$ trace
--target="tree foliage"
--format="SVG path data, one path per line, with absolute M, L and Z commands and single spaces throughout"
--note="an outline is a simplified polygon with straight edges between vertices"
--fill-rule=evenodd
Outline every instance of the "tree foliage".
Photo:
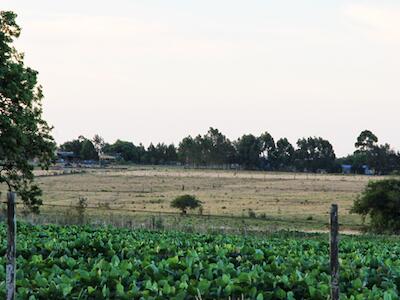
M 100 135 L 96 134 L 95 135 L 92 140 L 92 142 L 98 154 L 99 155 L 103 153 L 103 149 L 105 145 L 105 141 L 104 140 Z
M 131 142 L 118 140 L 112 144 L 106 144 L 100 138 L 101 152 L 118 157 L 121 161 L 130 163 L 162 165 L 167 164 L 175 165 L 179 163 L 184 165 L 196 167 L 223 167 L 264 170 L 314 172 L 324 171 L 333 173 L 341 171 L 341 164 L 351 164 L 353 173 L 364 173 L 366 165 L 378 174 L 387 174 L 400 171 L 400 154 L 396 152 L 387 144 L 381 145 L 377 144 L 378 139 L 370 130 L 363 131 L 357 139 L 355 152 L 351 155 L 337 159 L 332 144 L 327 140 L 321 137 L 311 137 L 298 139 L 296 149 L 287 138 L 279 138 L 276 143 L 271 133 L 265 132 L 258 136 L 246 134 L 236 140 L 231 141 L 218 129 L 211 127 L 204 135 L 190 136 L 184 137 L 176 148 L 174 144 L 167 145 L 163 143 L 151 144 L 146 148 L 141 144 L 136 145 Z M 60 148 L 80 154 L 84 136 L 64 144 Z M 100 149 L 98 145 L 94 137 L 93 142 L 96 149 Z
M 98 160 L 98 152 L 95 147 L 92 141 L 87 139 L 82 142 L 82 145 L 80 153 L 80 157 L 84 160 Z
M 298 139 L 297 144 L 298 148 L 295 153 L 296 161 L 298 169 L 302 170 L 302 169 L 314 172 L 320 169 L 328 170 L 334 167 L 334 163 L 336 158 L 333 147 L 330 142 L 320 137 L 310 137 L 306 138 Z
M 201 207 L 202 203 L 201 201 L 197 199 L 194 195 L 190 195 L 187 194 L 176 197 L 171 203 L 171 207 L 174 208 L 181 210 L 182 214 L 187 214 L 187 210 L 189 209 L 193 209 Z
M 79 158 L 83 160 L 98 160 L 99 150 L 101 149 L 96 149 L 95 143 L 83 136 L 79 136 L 78 138 L 71 141 L 68 141 L 60 145 L 60 149 L 64 151 L 73 152 L 75 156 L 75 157 Z M 99 146 L 99 144 L 96 145 Z
M 369 130 L 363 130 L 357 138 L 357 140 L 355 144 L 355 146 L 357 149 L 357 151 L 361 151 L 363 152 L 372 150 L 375 147 L 378 140 L 377 136 L 374 134 Z
M 375 232 L 391 232 L 400 233 L 400 180 L 396 179 L 384 179 L 386 180 L 374 181 L 369 182 L 364 191 L 355 201 L 351 211 L 352 213 L 356 213 L 362 215 L 364 219 L 368 216 L 370 217 L 370 229 Z
M 235 144 L 237 153 L 237 158 L 239 163 L 243 165 L 247 169 L 255 169 L 259 166 L 260 162 L 260 155 L 263 150 L 263 144 L 260 139 L 255 136 L 251 134 L 241 136 Z
M 356 149 L 353 154 L 341 159 L 344 163 L 352 165 L 352 169 L 354 173 L 363 173 L 366 166 L 377 174 L 389 174 L 393 172 L 398 172 L 400 169 L 400 154 L 392 149 L 388 143 L 379 145 L 377 136 L 369 130 L 363 130 L 357 138 L 355 145 Z
M 294 148 L 287 138 L 282 138 L 277 141 L 275 151 L 274 149 L 273 158 L 273 165 L 274 169 L 281 170 L 287 170 L 291 168 L 293 166 L 294 156 L 295 151 Z
M 211 127 L 204 136 L 199 135 L 194 138 L 190 136 L 184 138 L 179 145 L 178 150 L 178 157 L 183 163 L 197 165 L 221 165 L 230 163 L 234 161 L 235 153 L 235 149 L 230 140 L 217 129 Z
M 42 110 L 41 101 L 43 97 L 41 86 L 37 82 L 37 71 L 25 66 L 23 54 L 17 51 L 12 44 L 20 34 L 20 28 L 16 22 L 16 13 L 1 10 L 0 15 L 0 183 L 6 183 L 9 190 L 15 191 L 30 209 L 37 211 L 41 202 L 40 198 L 41 194 L 40 188 L 34 183 L 33 166 L 32 161 L 36 160 L 39 166 L 44 169 L 48 168 L 53 158 L 55 146 L 51 133 L 51 128 L 42 117 Z

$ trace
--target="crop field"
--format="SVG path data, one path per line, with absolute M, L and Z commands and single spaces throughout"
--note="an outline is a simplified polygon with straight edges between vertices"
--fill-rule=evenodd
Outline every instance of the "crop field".
M 99 228 L 71 226 L 34 226 L 18 223 L 17 263 L 17 291 L 19 299 L 106 299 L 110 298 L 127 299 L 229 299 L 327 299 L 329 292 L 329 280 L 328 237 L 324 234 L 277 233 L 263 238 L 219 235 L 192 234 L 173 232 L 154 232 L 142 230 L 133 231 L 108 227 Z M 398 299 L 400 284 L 400 250 L 398 238 L 344 236 L 340 244 L 340 279 L 341 299 Z M 6 245 L 5 226 L 0 224 L 0 299 L 5 298 L 5 251 Z

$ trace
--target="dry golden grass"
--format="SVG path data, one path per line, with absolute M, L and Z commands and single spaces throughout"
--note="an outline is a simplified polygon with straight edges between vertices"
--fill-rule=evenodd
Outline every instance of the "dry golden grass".
M 326 228 L 331 203 L 339 204 L 340 221 L 345 228 L 355 228 L 362 223 L 359 216 L 348 214 L 353 202 L 370 180 L 378 180 L 384 178 L 363 176 L 267 172 L 244 171 L 201 170 L 166 167 L 138 167 L 107 169 L 85 169 L 83 173 L 68 175 L 52 176 L 62 174 L 64 170 L 54 170 L 47 172 L 38 171 L 37 181 L 43 189 L 44 204 L 68 206 L 76 206 L 80 197 L 86 197 L 90 207 L 109 208 L 125 211 L 131 210 L 153 212 L 177 212 L 169 206 L 173 198 L 184 193 L 196 195 L 204 204 L 204 214 L 224 216 L 249 216 L 249 210 L 255 213 L 259 220 L 285 223 L 284 227 L 298 228 Z M 107 209 L 90 210 L 101 215 L 107 213 Z M 42 208 L 48 211 L 48 205 Z M 235 226 L 236 220 L 230 225 Z
M 258 217 L 263 214 L 295 221 L 309 219 L 326 221 L 331 202 L 339 204 L 341 220 L 349 226 L 359 224 L 360 220 L 357 216 L 349 215 L 349 210 L 354 200 L 363 189 L 368 181 L 372 179 L 377 180 L 383 177 L 355 176 L 267 172 L 206 170 L 190 170 L 178 168 L 155 167 L 130 167 L 126 169 L 88 169 L 85 173 L 71 175 L 38 177 L 37 180 L 44 192 L 43 200 L 45 204 L 69 205 L 77 205 L 79 197 L 87 198 L 89 206 L 96 207 L 108 207 L 124 210 L 138 210 L 170 212 L 175 212 L 170 206 L 171 200 L 178 195 L 187 193 L 196 195 L 204 204 L 204 214 L 235 216 L 248 216 L 249 210 L 254 211 Z

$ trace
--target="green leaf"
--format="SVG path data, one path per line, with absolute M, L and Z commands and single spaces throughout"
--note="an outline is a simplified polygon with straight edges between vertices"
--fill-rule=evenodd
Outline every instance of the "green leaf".
M 255 252 L 254 256 L 255 260 L 260 261 L 264 260 L 264 254 L 262 250 L 258 249 L 256 249 Z
M 111 263 L 112 266 L 116 267 L 120 264 L 120 260 L 118 256 L 114 255 L 112 258 Z
M 207 292 L 211 284 L 212 283 L 207 280 L 203 279 L 199 281 L 198 288 L 200 292 L 202 295 L 206 292 Z
M 68 296 L 71 292 L 73 288 L 71 285 L 61 284 L 60 285 L 60 286 L 62 290 L 63 295 L 64 297 Z
M 110 293 L 109 289 L 108 288 L 106 285 L 103 285 L 102 292 L 103 297 L 108 298 Z
M 166 283 L 163 288 L 162 290 L 164 294 L 168 295 L 171 294 L 172 290 L 171 286 L 167 283 Z
M 251 278 L 249 274 L 244 272 L 242 272 L 238 277 L 238 281 L 242 283 L 251 283 Z
M 124 286 L 119 282 L 116 286 L 116 291 L 118 296 L 123 296 L 125 294 L 124 291 Z
M 222 281 L 225 285 L 229 283 L 230 281 L 230 276 L 229 276 L 225 274 L 223 274 L 222 277 Z
M 167 259 L 168 264 L 170 264 L 174 265 L 179 263 L 179 259 L 178 256 L 173 256 L 175 257 L 171 257 Z
M 309 293 L 312 299 L 313 298 L 316 296 L 316 291 L 317 291 L 315 287 L 311 286 L 309 286 L 308 291 L 309 289 Z
M 36 273 L 35 278 L 36 285 L 39 287 L 46 287 L 48 284 L 47 279 L 43 276 L 38 273 Z
M 382 300 L 392 300 L 392 295 L 388 292 L 384 292 L 384 299 Z
M 188 285 L 186 281 L 183 281 L 185 282 L 181 282 L 179 285 L 179 288 L 182 289 L 187 289 L 188 287 Z
M 360 278 L 356 278 L 358 279 L 353 280 L 352 284 L 354 288 L 359 289 L 363 288 L 362 287 L 362 282 Z
M 275 291 L 275 296 L 279 299 L 285 299 L 286 297 L 286 293 L 283 289 L 279 288 Z
M 89 286 L 87 287 L 88 293 L 89 295 L 95 292 L 96 288 L 91 287 L 93 286 Z

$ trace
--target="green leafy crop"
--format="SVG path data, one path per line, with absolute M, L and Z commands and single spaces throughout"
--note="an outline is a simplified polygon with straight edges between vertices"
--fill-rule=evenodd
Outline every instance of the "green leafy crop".
M 37 226 L 18 224 L 17 270 L 17 296 L 21 299 L 193 299 L 200 294 L 202 299 L 238 299 L 243 295 L 245 299 L 326 299 L 329 295 L 329 248 L 327 235 L 309 236 L 277 235 L 264 238 L 194 234 L 171 232 L 129 231 L 124 229 L 83 227 Z M 397 239 L 354 237 L 344 237 L 340 245 L 340 277 L 341 299 L 397 299 L 400 285 L 400 247 Z M 0 299 L 5 298 L 5 254 L 6 248 L 5 227 L 0 224 Z

